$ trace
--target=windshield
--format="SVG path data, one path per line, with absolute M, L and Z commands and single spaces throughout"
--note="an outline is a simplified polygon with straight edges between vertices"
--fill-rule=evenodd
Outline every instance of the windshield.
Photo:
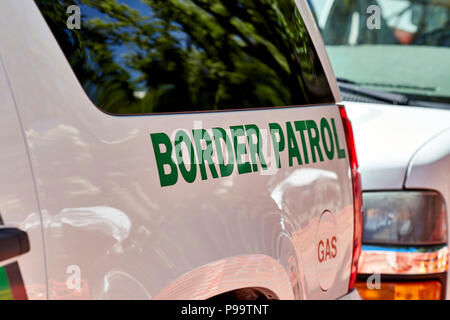
M 310 0 L 309 3 L 312 8 L 323 36 L 332 65 L 337 77 L 354 83 L 360 86 L 381 91 L 401 93 L 413 98 L 429 101 L 450 103 L 450 0 Z

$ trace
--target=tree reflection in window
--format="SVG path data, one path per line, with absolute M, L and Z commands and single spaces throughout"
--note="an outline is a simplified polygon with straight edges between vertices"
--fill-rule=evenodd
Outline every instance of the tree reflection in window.
M 322 67 L 299 12 L 293 0 L 80 0 L 35 0 L 87 94 L 98 107 L 109 113 L 124 114 L 216 110 L 326 103 L 334 100 Z M 67 17 L 66 8 L 73 4 L 81 6 L 82 22 L 80 30 L 69 30 L 66 26 Z

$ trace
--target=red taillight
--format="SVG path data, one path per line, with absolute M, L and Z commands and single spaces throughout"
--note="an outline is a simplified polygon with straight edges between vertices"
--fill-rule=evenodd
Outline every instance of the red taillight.
M 363 215 L 362 210 L 362 194 L 361 179 L 358 170 L 358 163 L 352 127 L 351 123 L 347 116 L 344 106 L 339 106 L 340 113 L 343 123 L 346 139 L 349 157 L 351 171 L 354 208 L 354 231 L 353 252 L 349 285 L 349 291 L 354 288 L 357 276 L 358 269 L 358 263 L 361 252 L 362 246 Z

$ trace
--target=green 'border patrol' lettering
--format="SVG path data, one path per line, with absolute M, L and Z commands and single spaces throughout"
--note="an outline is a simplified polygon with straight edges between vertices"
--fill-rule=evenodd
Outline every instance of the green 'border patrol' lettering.
M 192 183 L 199 179 L 204 180 L 222 178 L 230 176 L 237 171 L 239 175 L 268 170 L 269 166 L 264 150 L 270 149 L 278 169 L 282 168 L 281 155 L 287 151 L 288 167 L 307 165 L 311 163 L 323 162 L 327 160 L 342 159 L 346 157 L 345 149 L 341 149 L 335 119 L 321 118 L 319 126 L 314 120 L 287 122 L 282 125 L 278 123 L 268 123 L 269 136 L 267 142 L 271 142 L 271 148 L 264 145 L 262 130 L 254 124 L 231 126 L 228 131 L 218 127 L 211 129 L 211 134 L 205 129 L 198 129 L 192 130 L 192 139 L 186 130 L 177 130 L 173 143 L 166 133 L 156 133 L 150 134 L 153 146 L 161 187 L 167 187 L 177 184 L 180 174 L 187 183 Z M 185 159 L 189 159 L 189 163 L 185 163 Z M 247 160 L 243 160 L 246 155 Z

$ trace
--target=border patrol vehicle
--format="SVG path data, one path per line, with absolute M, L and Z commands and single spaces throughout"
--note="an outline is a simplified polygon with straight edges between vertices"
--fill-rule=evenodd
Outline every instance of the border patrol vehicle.
M 0 149 L 0 211 L 4 226 L 0 231 L 1 266 L 0 271 L 0 294 L 5 299 L 198 299 L 229 297 L 240 299 L 320 299 L 359 298 L 354 289 L 361 243 L 361 190 L 351 125 L 340 102 L 339 91 L 314 19 L 305 1 L 281 0 L 186 1 L 2 0 L 0 4 Z

